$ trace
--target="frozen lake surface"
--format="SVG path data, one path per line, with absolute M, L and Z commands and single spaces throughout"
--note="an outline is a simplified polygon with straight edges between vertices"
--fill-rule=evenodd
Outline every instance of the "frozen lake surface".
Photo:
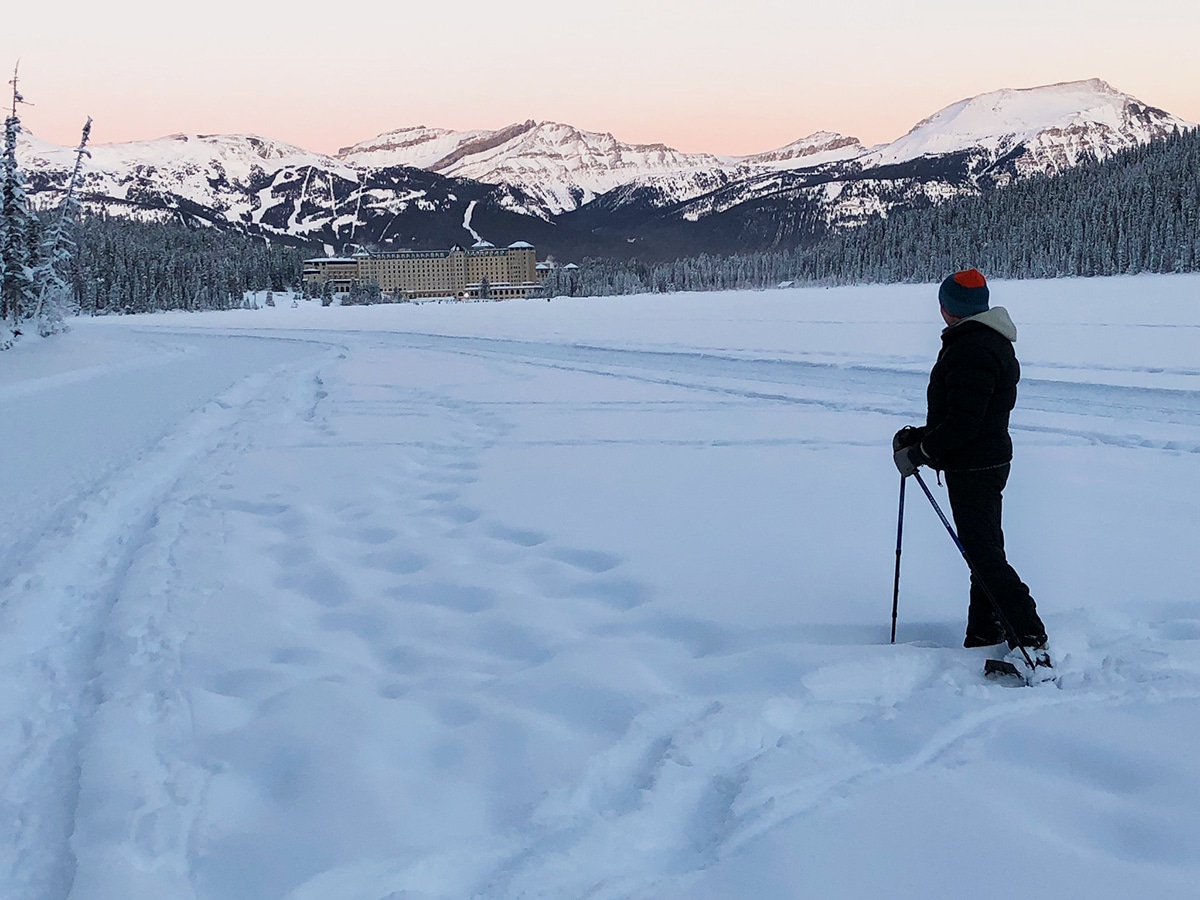
M 976 897 L 1192 898 L 1200 878 L 1200 763 L 1194 749 L 1200 694 L 1200 277 L 1178 276 L 992 284 L 992 298 L 1017 321 L 1023 377 L 1012 429 L 1017 450 L 1005 508 L 1008 554 L 1038 600 L 1061 671 L 1060 684 L 1013 690 L 984 680 L 980 652 L 962 650 L 967 574 L 922 494 L 908 491 L 898 644 L 889 645 L 898 479 L 889 454 L 894 430 L 923 419 L 925 380 L 940 343 L 935 286 L 906 286 L 359 308 L 311 307 L 81 321 L 70 334 L 0 354 L 0 674 L 0 896 L 14 900 L 507 898 Z

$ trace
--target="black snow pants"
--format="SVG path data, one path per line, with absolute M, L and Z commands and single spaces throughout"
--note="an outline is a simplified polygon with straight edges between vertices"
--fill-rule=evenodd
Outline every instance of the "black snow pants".
M 1023 646 L 1037 646 L 1046 640 L 1045 627 L 1037 613 L 1030 591 L 1006 559 L 1002 526 L 1002 493 L 1010 473 L 1010 464 L 974 471 L 948 471 L 944 473 L 951 508 L 959 537 L 974 568 L 990 589 Z M 1011 636 L 1005 635 L 991 603 L 974 574 L 971 578 L 967 636 L 1008 638 L 1010 646 L 1015 646 Z

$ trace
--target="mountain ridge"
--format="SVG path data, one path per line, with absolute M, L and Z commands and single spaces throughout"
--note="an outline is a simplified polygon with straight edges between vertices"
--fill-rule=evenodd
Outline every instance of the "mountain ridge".
M 810 166 L 854 157 L 866 150 L 857 139 L 830 132 L 817 132 L 770 151 L 744 156 L 682 152 L 664 143 L 626 143 L 609 132 L 589 132 L 561 122 L 528 120 L 491 131 L 456 131 L 420 126 L 387 132 L 338 151 L 337 159 L 359 166 L 412 165 L 442 174 L 467 177 L 487 183 L 510 183 L 543 200 L 548 211 L 555 215 L 574 210 L 608 191 L 632 183 L 673 178 L 678 200 L 705 190 L 712 179 L 746 177 L 761 169 Z
M 829 229 L 852 225 L 902 204 L 926 203 L 1002 185 L 1039 172 L 1054 174 L 1089 156 L 1101 157 L 1193 125 L 1095 79 L 1029 88 L 1006 88 L 957 101 L 926 117 L 895 141 L 867 149 L 854 137 L 819 131 L 771 151 L 742 157 L 683 153 L 663 144 L 625 144 L 610 134 L 530 119 L 491 131 L 462 131 L 414 126 L 389 131 L 327 155 L 255 135 L 170 135 L 156 140 L 95 145 L 83 181 L 83 198 L 89 205 L 143 214 L 173 214 L 336 248 L 355 242 L 414 247 L 464 231 L 467 205 L 473 204 L 472 228 L 497 228 L 495 243 L 529 238 L 554 253 L 661 254 L 695 246 L 701 253 L 804 242 Z M 19 148 L 34 191 L 48 202 L 61 190 L 74 152 L 25 135 Z

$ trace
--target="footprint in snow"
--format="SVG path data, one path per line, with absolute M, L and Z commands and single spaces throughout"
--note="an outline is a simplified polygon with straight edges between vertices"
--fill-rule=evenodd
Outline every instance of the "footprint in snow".
M 234 698 L 255 700 L 267 697 L 276 692 L 285 680 L 280 673 L 265 669 L 255 668 L 244 668 L 221 673 L 213 677 L 206 687 L 213 693 Z
M 548 540 L 548 536 L 540 532 L 525 529 L 513 528 L 498 524 L 490 526 L 487 533 L 494 539 L 527 548 L 537 546 Z
M 219 501 L 216 505 L 220 508 L 235 512 L 240 512 L 255 516 L 268 518 L 280 516 L 289 511 L 290 507 L 286 504 L 274 502 L 260 502 L 236 500 L 228 500 L 226 501 Z
M 613 579 L 598 579 L 580 584 L 568 589 L 567 596 L 596 601 L 616 610 L 625 611 L 630 610 L 649 602 L 650 592 L 646 585 L 627 579 L 615 578 Z
M 283 665 L 310 666 L 319 661 L 322 655 L 320 651 L 311 647 L 291 646 L 289 647 L 281 647 L 272 652 L 270 659 L 273 664 Z
M 360 542 L 374 546 L 380 546 L 395 540 L 398 536 L 398 532 L 391 528 L 376 526 L 367 526 L 353 532 L 354 537 Z
M 323 566 L 312 565 L 305 569 L 285 573 L 275 580 L 276 586 L 294 590 L 321 606 L 330 607 L 342 605 L 352 594 L 351 588 L 340 576 Z
M 465 525 L 475 521 L 479 518 L 481 514 L 479 510 L 473 508 L 462 506 L 449 506 L 439 512 L 440 517 L 447 519 L 452 523 L 458 525 Z
M 320 617 L 319 624 L 323 630 L 332 632 L 346 631 L 371 644 L 388 638 L 388 617 L 375 610 L 354 610 L 329 612 Z
M 394 588 L 385 593 L 401 602 L 416 602 L 466 613 L 478 613 L 491 608 L 496 604 L 498 595 L 490 589 L 469 585 L 438 581 L 428 583 Z
M 425 568 L 429 563 L 429 559 L 422 555 L 401 549 L 396 548 L 374 551 L 365 555 L 361 560 L 367 565 L 397 575 L 407 575 L 414 574 Z
M 561 548 L 553 551 L 549 554 L 551 558 L 580 570 L 594 574 L 598 574 L 612 570 L 621 564 L 621 559 L 614 555 L 599 551 L 567 548 Z

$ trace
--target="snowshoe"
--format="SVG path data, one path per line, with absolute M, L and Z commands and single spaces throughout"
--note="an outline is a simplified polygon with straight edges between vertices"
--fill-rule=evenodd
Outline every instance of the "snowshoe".
M 984 674 L 990 679 L 1010 682 L 1016 685 L 1030 686 L 1055 679 L 1057 675 L 1045 643 L 1033 647 L 1013 648 L 1001 659 L 989 659 L 985 661 Z

